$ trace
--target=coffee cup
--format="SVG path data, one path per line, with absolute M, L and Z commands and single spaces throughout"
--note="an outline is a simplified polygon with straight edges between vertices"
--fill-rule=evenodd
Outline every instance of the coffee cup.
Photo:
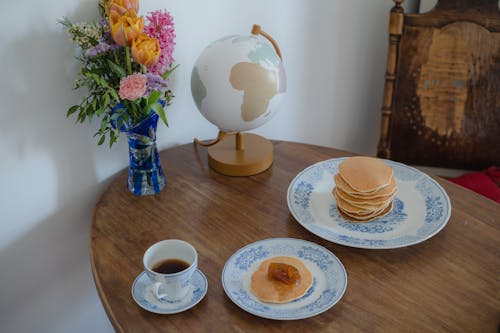
M 143 258 L 143 263 L 146 274 L 153 283 L 153 290 L 156 297 L 160 300 L 173 301 L 177 301 L 185 297 L 189 290 L 192 277 L 197 268 L 198 262 L 197 252 L 193 246 L 187 242 L 175 239 L 168 239 L 156 243 L 149 247 L 146 251 Z

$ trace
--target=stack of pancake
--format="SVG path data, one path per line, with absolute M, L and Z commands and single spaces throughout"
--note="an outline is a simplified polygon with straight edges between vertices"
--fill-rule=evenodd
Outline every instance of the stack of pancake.
M 336 185 L 333 190 L 333 194 L 337 202 L 337 207 L 342 216 L 347 219 L 354 222 L 367 222 L 386 215 L 391 211 L 392 207 L 393 199 L 397 191 L 397 185 L 393 173 L 392 167 L 388 165 L 381 160 L 376 158 L 358 156 L 360 157 L 349 157 L 339 164 L 339 172 L 333 177 Z

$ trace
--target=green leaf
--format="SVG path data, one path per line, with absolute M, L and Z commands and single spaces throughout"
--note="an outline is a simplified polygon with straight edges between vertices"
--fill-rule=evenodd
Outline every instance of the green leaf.
M 105 93 L 104 96 L 103 100 L 100 102 L 102 103 L 100 107 L 96 112 L 97 117 L 98 116 L 101 116 L 108 106 L 109 102 L 109 94 Z
M 160 117 L 167 127 L 169 126 L 168 123 L 166 116 L 165 111 L 161 105 L 160 103 L 156 102 L 150 106 Z
M 162 77 L 165 81 L 178 66 L 179 68 L 179 64 L 178 64 L 172 68 L 164 73 L 162 76 Z
M 105 140 L 105 136 L 103 134 L 100 138 L 99 142 L 98 140 L 98 145 L 102 145 L 103 144 Z
M 117 141 L 117 137 L 114 131 L 111 131 L 110 134 L 109 148 L 111 148 L 113 144 L 113 143 Z
M 153 91 L 149 96 L 147 99 L 147 103 L 146 108 L 149 108 L 149 106 L 157 102 L 161 95 L 161 92 L 159 91 Z
M 86 116 L 89 118 L 92 118 L 94 111 L 93 107 L 91 103 L 88 103 L 85 107 Z
M 102 105 L 104 109 L 107 107 L 110 101 L 110 98 L 108 93 L 107 92 L 104 96 L 104 98 L 103 105 Z
M 122 116 L 118 113 L 114 113 L 110 116 L 110 120 L 115 121 L 120 117 Z M 120 108 L 119 110 L 121 110 Z
M 108 91 L 112 96 L 115 100 L 116 102 L 120 102 L 120 99 L 118 95 L 115 90 L 116 89 L 114 89 L 110 87 L 109 86 Z
M 100 131 L 102 131 L 102 132 L 106 129 L 107 123 L 107 119 L 103 119 L 102 123 L 101 121 Z
M 79 105 L 75 105 L 71 107 L 70 107 L 67 112 L 66 117 L 68 117 L 72 114 L 76 112 L 80 107 Z
M 107 60 L 108 64 L 113 72 L 117 74 L 120 78 L 126 76 L 126 71 L 120 66 L 108 59 Z
M 125 112 L 124 114 L 123 112 L 123 123 L 127 124 L 130 123 L 130 119 L 129 114 Z M 121 128 L 121 126 L 117 127 L 120 128 Z
M 117 123 L 116 128 L 121 129 L 124 124 L 124 122 L 123 117 L 120 117 L 117 121 Z
M 77 118 L 77 122 L 82 123 L 85 121 L 86 115 L 85 108 L 81 108 Z

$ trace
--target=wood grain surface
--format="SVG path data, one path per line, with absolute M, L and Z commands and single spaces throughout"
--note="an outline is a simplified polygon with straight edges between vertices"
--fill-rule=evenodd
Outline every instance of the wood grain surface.
M 352 248 L 335 244 L 313 235 L 294 220 L 287 207 L 286 194 L 290 182 L 301 170 L 319 161 L 352 154 L 329 148 L 286 142 L 274 142 L 274 164 L 266 172 L 250 177 L 231 177 L 220 175 L 208 168 L 206 152 L 189 144 L 162 151 L 160 157 L 168 183 L 164 190 L 157 196 L 135 197 L 126 187 L 127 170 L 118 173 L 97 203 L 91 228 L 90 257 L 96 286 L 107 313 L 116 330 L 120 332 L 398 332 L 497 332 L 500 320 L 500 205 L 479 195 L 444 180 L 437 179 L 450 196 L 452 208 L 451 218 L 443 230 L 427 241 L 410 247 L 388 250 L 372 250 Z M 276 321 L 257 317 L 242 310 L 225 295 L 221 282 L 222 269 L 227 259 L 240 248 L 250 243 L 271 237 L 292 237 L 312 241 L 332 251 L 344 264 L 348 278 L 347 290 L 340 302 L 324 313 L 308 319 L 292 321 Z M 134 280 L 143 270 L 142 255 L 151 244 L 167 238 L 184 239 L 195 246 L 199 256 L 199 267 L 208 279 L 209 287 L 206 297 L 191 310 L 173 315 L 158 315 L 143 310 L 132 300 L 131 287 Z

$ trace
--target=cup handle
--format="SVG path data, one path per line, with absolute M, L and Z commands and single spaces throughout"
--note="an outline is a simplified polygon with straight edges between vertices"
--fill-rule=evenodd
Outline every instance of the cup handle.
M 161 282 L 155 282 L 154 284 L 154 288 L 155 296 L 160 300 L 168 296 L 167 295 L 166 293 L 160 293 L 160 288 L 162 284 Z

